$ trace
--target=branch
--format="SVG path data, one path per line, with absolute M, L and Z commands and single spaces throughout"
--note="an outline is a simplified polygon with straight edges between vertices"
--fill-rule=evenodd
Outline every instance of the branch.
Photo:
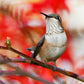
M 13 75 L 26 76 L 36 80 L 38 80 L 47 84 L 56 84 L 51 82 L 38 77 L 29 72 L 25 72 L 25 71 L 18 67 L 13 67 L 17 69 L 15 70 L 8 71 L 0 70 L 0 75 L 7 75 L 5 76 L 9 75 L 7 76 L 12 75 Z
M 24 63 L 30 63 L 31 61 L 25 58 L 21 59 L 23 58 L 15 59 L 17 58 L 11 58 L 13 59 L 6 57 L 8 56 L 0 54 L 0 64 L 5 64 L 11 62 L 17 62 L 21 63 L 19 62 Z
M 55 79 L 57 79 L 60 84 L 66 84 L 66 82 L 59 77 L 59 76 L 55 74 Z
M 26 62 L 26 64 L 28 59 L 28 62 L 30 60 L 38 64 L 38 65 L 43 67 L 46 68 L 50 69 L 54 71 L 54 67 L 52 65 L 48 64 L 47 63 L 47 67 L 43 62 L 37 61 L 39 60 L 34 59 L 31 57 L 19 51 L 12 48 L 11 46 L 10 50 L 8 47 L 0 46 L 0 49 L 4 49 L 9 50 L 18 54 L 26 58 L 27 58 L 27 60 L 23 62 Z M 57 67 L 57 70 L 56 71 L 68 76 L 69 76 L 76 79 L 81 81 L 84 82 L 84 77 L 81 76 L 75 73 L 68 71 L 62 69 Z M 16 60 L 16 62 L 17 62 L 17 61 Z
M 19 51 L 14 49 L 14 48 L 11 47 L 11 44 L 8 37 L 6 44 L 7 42 L 7 46 L 6 47 L 4 46 L 0 46 L 0 49 L 4 49 L 9 50 L 18 54 L 24 57 L 28 60 L 30 60 L 39 65 L 39 66 L 43 66 L 42 67 L 50 69 L 54 71 L 54 66 L 53 66 L 49 64 L 45 65 L 44 63 L 37 60 Z M 56 71 L 71 77 L 81 81 L 84 82 L 84 77 L 81 76 L 75 73 L 68 71 L 62 69 L 57 67 Z
M 6 84 L 1 80 L 0 80 L 0 84 Z

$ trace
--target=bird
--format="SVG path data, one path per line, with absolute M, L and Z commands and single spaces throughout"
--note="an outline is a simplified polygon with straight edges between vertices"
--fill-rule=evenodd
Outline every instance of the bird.
M 54 70 L 56 70 L 56 66 L 57 68 L 56 63 L 57 59 L 62 56 L 65 51 L 67 47 L 67 37 L 63 26 L 61 16 L 60 18 L 59 14 L 46 14 L 42 12 L 40 12 L 41 14 L 45 16 L 46 24 L 46 32 L 44 36 L 43 34 L 43 36 L 39 42 L 38 42 L 36 46 L 29 48 L 26 49 L 30 51 L 34 51 L 34 53 L 32 55 L 33 58 L 36 58 L 36 56 L 39 56 L 42 62 L 43 61 L 46 65 L 47 63 L 48 62 L 53 62 L 54 66 Z

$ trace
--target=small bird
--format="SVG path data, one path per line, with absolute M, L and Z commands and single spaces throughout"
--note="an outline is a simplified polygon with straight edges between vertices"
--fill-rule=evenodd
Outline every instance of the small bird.
M 46 20 L 46 33 L 45 34 L 37 44 L 35 47 L 28 48 L 27 50 L 34 51 L 34 53 L 32 55 L 33 59 L 34 57 L 35 59 L 38 54 L 39 56 L 44 63 L 47 64 L 45 63 L 49 62 L 53 61 L 55 71 L 56 69 L 56 60 L 61 56 L 63 56 L 61 55 L 65 52 L 67 45 L 67 37 L 63 27 L 61 17 L 57 14 L 48 14 L 48 15 L 44 13 L 40 12 L 40 13 L 44 15 Z

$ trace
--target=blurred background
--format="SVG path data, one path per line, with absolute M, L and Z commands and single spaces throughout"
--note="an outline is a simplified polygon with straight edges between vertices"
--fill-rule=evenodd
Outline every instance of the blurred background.
M 45 33 L 46 26 L 45 22 L 45 18 L 44 16 L 39 13 L 42 12 L 43 12 L 47 14 L 56 13 L 60 15 L 61 16 L 63 25 L 67 35 L 68 41 L 67 45 L 67 49 L 65 53 L 57 60 L 57 66 L 63 69 L 77 73 L 83 76 L 84 76 L 84 0 L 0 0 L 0 45 L 4 45 L 5 47 L 5 43 L 8 36 L 9 37 L 11 42 L 12 47 L 30 56 L 32 53 L 26 50 L 29 47 L 35 46 L 41 38 Z M 25 63 L 18 63 L 18 65 L 24 69 L 24 70 L 32 73 L 42 78 L 55 83 L 60 84 L 60 82 L 57 77 L 59 77 L 61 81 L 65 81 L 66 83 L 67 84 L 82 84 L 84 83 L 77 80 L 66 76 L 62 74 L 56 72 L 52 72 L 52 71 L 39 66 L 27 64 Z M 19 76 L 14 76 L 4 77 L 0 76 L 0 80 L 2 80 L 7 84 L 45 84 L 27 77 Z M 20 56 L 12 52 L 5 50 L 0 50 L 0 54 L 6 55 L 7 56 L 11 58 L 16 58 L 20 57 Z M 8 68 L 8 67 L 4 65 L 0 65 L 0 69 L 3 70 L 9 69 Z M 50 64 L 52 64 L 51 62 Z

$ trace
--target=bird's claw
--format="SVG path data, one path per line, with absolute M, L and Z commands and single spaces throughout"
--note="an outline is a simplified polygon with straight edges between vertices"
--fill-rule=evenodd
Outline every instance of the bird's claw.
M 53 71 L 56 71 L 57 69 L 57 67 L 55 65 Z

